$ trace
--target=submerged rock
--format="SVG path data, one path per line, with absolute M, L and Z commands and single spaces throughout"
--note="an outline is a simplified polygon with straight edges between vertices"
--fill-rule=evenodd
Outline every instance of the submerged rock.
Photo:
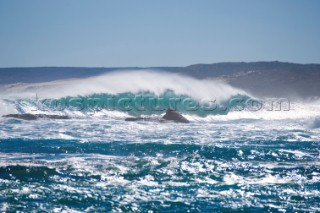
M 1 117 L 14 118 L 16 118 L 26 120 L 36 120 L 40 118 L 41 120 L 41 118 L 54 119 L 69 119 L 71 118 L 67 116 L 55 115 L 38 114 L 7 114 L 9 115 L 5 115 Z

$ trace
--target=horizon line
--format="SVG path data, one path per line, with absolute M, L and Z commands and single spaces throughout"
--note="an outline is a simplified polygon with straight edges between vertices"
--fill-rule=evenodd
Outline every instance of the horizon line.
M 197 63 L 184 66 L 166 66 L 168 65 L 160 66 L 117 66 L 109 66 L 111 67 L 105 66 L 59 66 L 55 65 L 35 66 L 18 66 L 0 67 L 0 69 L 6 69 L 25 68 L 89 68 L 110 69 L 140 69 L 161 68 L 181 68 L 193 66 L 198 65 L 212 65 L 216 64 L 237 63 L 243 63 L 247 64 L 254 63 L 284 63 L 288 64 L 305 65 L 320 65 L 320 63 L 302 63 L 294 62 L 280 61 L 277 60 L 273 61 L 233 61 L 225 62 L 227 61 L 222 62 L 204 63 Z

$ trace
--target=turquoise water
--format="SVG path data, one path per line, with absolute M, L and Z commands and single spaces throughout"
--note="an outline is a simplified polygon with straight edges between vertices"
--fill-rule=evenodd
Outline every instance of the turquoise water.
M 189 124 L 144 122 L 132 123 L 126 122 L 120 117 L 79 118 L 64 121 L 52 120 L 25 121 L 13 119 L 1 119 L 0 131 L 0 211 L 41 211 L 90 212 L 94 211 L 123 212 L 226 212 L 234 211 L 255 212 L 293 212 L 298 211 L 317 212 L 320 207 L 320 155 L 319 130 L 306 128 L 299 120 L 281 120 L 243 119 L 221 120 L 222 117 L 209 120 L 194 120 Z
M 192 212 L 320 212 L 320 117 L 320 101 L 295 102 L 282 109 L 268 105 L 257 109 L 250 100 L 261 100 L 264 105 L 266 100 L 253 97 L 239 89 L 233 88 L 220 81 L 206 80 L 199 80 L 167 73 L 145 72 L 114 73 L 86 79 L 78 79 L 37 84 L 18 84 L 1 88 L 0 99 L 0 115 L 14 113 L 53 114 L 70 116 L 70 120 L 58 120 L 42 119 L 31 121 L 0 117 L 0 212 Z M 167 122 L 160 123 L 143 121 L 135 122 L 124 121 L 127 116 L 149 116 L 153 118 L 160 118 L 168 107 L 175 108 L 191 122 L 186 124 Z M 196 105 L 203 100 L 208 101 L 214 105 Z M 148 100 L 141 101 L 142 96 Z
M 105 93 L 82 96 L 67 97 L 52 99 L 47 98 L 45 99 L 38 98 L 11 100 L 5 100 L 9 103 L 16 106 L 18 113 L 24 113 L 31 109 L 34 113 L 38 111 L 45 112 L 56 113 L 73 112 L 90 113 L 94 114 L 101 111 L 117 111 L 124 112 L 131 116 L 160 115 L 165 112 L 168 108 L 174 109 L 180 113 L 184 113 L 190 115 L 196 115 L 201 117 L 205 117 L 209 115 L 225 115 L 231 110 L 246 110 L 256 111 L 261 108 L 262 102 L 249 97 L 245 95 L 234 95 L 222 101 L 218 101 L 214 98 L 205 98 L 198 100 L 186 95 L 176 95 L 173 91 L 167 90 L 162 95 L 157 95 L 147 92 L 140 92 L 135 94 L 131 93 L 121 93 L 116 95 Z

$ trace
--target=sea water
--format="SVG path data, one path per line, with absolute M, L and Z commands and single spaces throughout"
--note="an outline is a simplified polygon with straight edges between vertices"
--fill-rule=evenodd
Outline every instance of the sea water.
M 161 117 L 165 111 L 125 111 L 118 109 L 77 109 L 65 107 L 58 110 L 43 100 L 68 100 L 73 97 L 82 99 L 116 96 L 132 97 L 136 94 L 162 98 L 169 96 L 196 99 L 214 96 L 216 103 L 227 103 L 233 96 L 257 99 L 249 94 L 220 82 L 203 81 L 174 75 L 153 73 L 144 75 L 147 80 L 138 82 L 134 77 L 137 73 L 112 74 L 95 78 L 39 84 L 14 85 L 4 89 L 1 94 L 1 115 L 12 113 L 40 113 L 69 115 L 71 119 L 65 120 L 41 119 L 30 121 L 11 118 L 0 118 L 0 211 L 18 211 L 25 212 L 38 211 L 61 212 L 229 212 L 233 211 L 256 212 L 320 212 L 320 138 L 319 119 L 320 111 L 319 102 L 291 101 L 290 109 L 280 110 L 261 109 L 257 110 L 236 110 L 234 105 L 222 113 L 190 111 L 180 109 L 190 123 L 158 122 L 147 121 L 129 122 L 123 120 L 129 116 L 144 116 Z M 135 83 L 130 83 L 126 75 L 131 79 Z M 35 102 L 34 94 L 38 94 Z

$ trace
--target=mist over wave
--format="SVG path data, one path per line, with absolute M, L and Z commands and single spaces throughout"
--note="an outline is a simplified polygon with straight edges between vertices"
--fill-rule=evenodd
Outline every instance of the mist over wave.
M 0 211 L 13 212 L 18 209 L 26 212 L 39 211 L 62 211 L 141 212 L 151 209 L 162 212 L 170 212 L 173 208 L 181 211 L 218 212 L 246 211 L 250 212 L 301 211 L 318 211 L 320 170 L 319 127 L 320 104 L 316 99 L 304 101 L 255 97 L 219 81 L 209 80 L 200 80 L 168 73 L 139 71 L 140 72 L 118 72 L 96 77 L 32 84 L 22 84 L 8 85 L 0 92 L 0 114 L 19 113 L 66 115 L 70 118 L 65 120 L 47 119 L 28 120 L 0 117 L 0 201 Z M 171 100 L 181 99 L 186 101 L 185 107 L 194 107 L 194 102 L 199 102 L 204 98 L 214 99 L 219 106 L 230 105 L 226 111 L 206 111 L 204 107 L 194 111 L 177 106 L 177 111 L 187 118 L 191 123 L 159 122 L 150 122 L 144 121 L 128 122 L 124 119 L 131 115 L 144 117 L 159 118 L 166 109 Z M 135 110 L 123 111 L 122 107 L 127 106 L 122 100 L 132 99 L 139 103 L 139 98 L 146 99 L 145 111 Z M 263 104 L 262 108 L 243 109 L 242 102 L 236 100 L 257 100 Z M 108 101 L 113 100 L 119 104 L 113 111 Z
M 298 119 L 303 118 L 312 122 L 320 113 L 318 101 L 291 102 L 288 110 L 276 110 L 264 109 L 255 111 L 245 110 L 233 110 L 237 107 L 237 103 L 231 103 L 232 98 L 242 98 L 246 100 L 250 98 L 259 99 L 254 97 L 242 90 L 231 86 L 224 82 L 211 79 L 205 79 L 201 80 L 186 76 L 160 71 L 150 70 L 132 71 L 129 70 L 125 71 L 119 71 L 93 77 L 78 79 L 68 79 L 57 81 L 39 83 L 6 85 L 0 94 L 0 115 L 15 113 L 39 113 L 39 110 L 35 110 L 35 98 L 45 99 L 71 102 L 75 98 L 81 98 L 85 100 L 96 99 L 100 99 L 106 102 L 108 98 L 113 97 L 117 100 L 124 98 L 129 98 L 134 99 L 138 96 L 153 99 L 157 99 L 154 103 L 150 103 L 146 107 L 147 111 L 133 110 L 129 111 L 116 108 L 112 111 L 108 108 L 100 110 L 89 110 L 79 111 L 68 108 L 61 110 L 57 110 L 48 103 L 42 113 L 66 114 L 72 117 L 91 115 L 123 118 L 129 114 L 134 116 L 158 114 L 162 114 L 169 106 L 170 98 L 190 98 L 195 101 L 200 101 L 204 99 L 216 100 L 215 104 L 230 104 L 229 109 L 225 111 L 205 111 L 200 106 L 199 110 L 187 110 L 181 107 L 176 109 L 186 116 L 189 120 L 196 121 L 198 120 L 205 121 L 247 119 L 262 119 L 266 120 L 289 119 Z M 154 110 L 158 105 L 163 108 Z M 160 98 L 164 103 L 159 103 Z M 318 125 L 311 125 L 308 125 L 313 127 Z
M 51 100 L 56 99 L 60 102 L 64 101 L 71 102 L 76 98 L 82 98 L 85 102 L 89 99 L 99 99 L 107 102 L 111 97 L 117 100 L 125 98 L 130 98 L 134 99 L 137 95 L 145 98 L 161 100 L 163 106 L 161 110 L 155 110 L 157 115 L 170 107 L 169 104 L 172 98 L 188 98 L 192 101 L 197 102 L 206 99 L 214 100 L 215 103 L 225 103 L 233 97 L 239 96 L 244 97 L 248 97 L 247 93 L 240 89 L 234 88 L 224 82 L 216 80 L 199 80 L 191 77 L 159 71 L 149 70 L 141 71 L 128 71 L 114 72 L 94 77 L 79 79 L 69 79 L 58 81 L 29 84 L 18 84 L 5 86 L 0 96 L 5 102 L 15 106 L 17 112 L 22 113 L 31 113 L 34 111 L 35 99 L 39 100 L 47 99 Z M 150 104 L 146 107 L 149 112 L 141 114 L 153 114 Z M 142 113 L 134 110 L 128 114 L 138 115 Z M 196 114 L 203 116 L 211 112 L 201 112 Z M 189 111 L 181 108 L 178 108 L 182 113 Z M 6 113 L 13 110 L 2 110 L 2 114 Z M 46 107 L 49 107 L 49 111 L 52 110 L 47 103 Z M 118 107 L 114 110 L 120 110 Z
M 129 93 L 149 92 L 159 96 L 168 90 L 172 90 L 176 95 L 186 95 L 198 100 L 202 98 L 209 98 L 213 97 L 219 101 L 228 99 L 232 96 L 240 94 L 247 95 L 243 90 L 232 87 L 223 82 L 215 80 L 200 80 L 182 75 L 150 70 L 144 70 L 142 71 L 128 71 L 114 72 L 99 76 L 81 79 L 75 79 L 32 84 L 19 84 L 8 86 L 4 89 L 4 94 L 1 95 L 24 97 L 31 97 L 35 95 L 35 93 L 42 98 L 60 98 L 70 96 L 88 96 L 88 95 L 105 93 L 110 94 Z

